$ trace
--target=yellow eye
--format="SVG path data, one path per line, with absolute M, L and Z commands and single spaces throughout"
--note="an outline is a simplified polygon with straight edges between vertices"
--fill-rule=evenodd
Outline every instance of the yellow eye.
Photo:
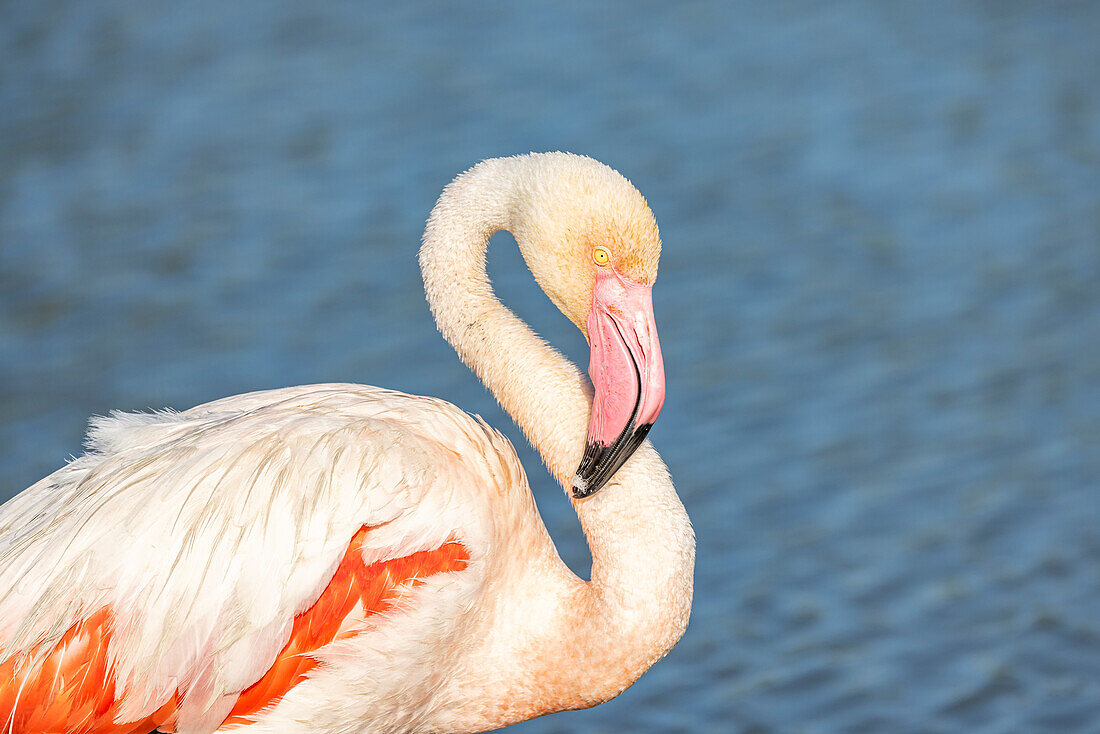
M 601 266 L 607 265 L 610 261 L 610 254 L 604 247 L 598 247 L 593 250 L 592 256 L 595 263 Z

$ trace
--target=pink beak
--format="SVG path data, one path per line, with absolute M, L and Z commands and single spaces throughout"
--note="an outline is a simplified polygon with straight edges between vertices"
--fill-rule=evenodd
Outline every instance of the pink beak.
M 598 269 L 587 327 L 591 350 L 589 373 L 595 391 L 585 452 L 573 481 L 573 497 L 579 499 L 597 492 L 630 457 L 645 438 L 663 405 L 665 391 L 663 363 L 652 306 L 652 288 L 622 277 L 610 267 Z

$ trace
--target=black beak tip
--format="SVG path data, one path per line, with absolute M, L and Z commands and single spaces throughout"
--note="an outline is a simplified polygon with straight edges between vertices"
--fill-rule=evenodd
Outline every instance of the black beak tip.
M 632 423 L 611 446 L 592 443 L 586 445 L 585 452 L 572 483 L 572 495 L 574 499 L 581 499 L 591 496 L 605 486 L 615 473 L 630 457 L 645 438 L 651 428 L 652 422 L 635 427 Z
M 582 459 L 573 479 L 572 488 L 572 495 L 574 499 L 582 499 L 596 493 L 606 482 L 607 478 L 601 470 L 610 456 L 611 447 L 596 443 L 587 443 Z
M 598 484 L 592 483 L 583 477 L 579 471 L 574 477 L 572 485 L 572 497 L 575 499 L 582 499 L 590 496 L 595 493 L 601 488 L 602 484 Z

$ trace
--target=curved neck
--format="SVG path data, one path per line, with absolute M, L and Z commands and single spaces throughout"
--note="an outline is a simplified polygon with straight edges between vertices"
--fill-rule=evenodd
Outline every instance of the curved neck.
M 584 448 L 592 394 L 590 383 L 580 370 L 538 336 L 494 296 L 485 267 L 487 241 L 496 231 L 520 228 L 521 197 L 539 188 L 526 179 L 523 159 L 501 159 L 481 163 L 449 184 L 429 217 L 420 256 L 427 297 L 441 333 L 517 423 L 563 489 L 568 489 Z M 603 667 L 610 671 L 604 684 L 588 688 L 591 698 L 562 707 L 588 706 L 617 694 L 669 650 L 683 632 L 690 609 L 695 541 L 687 516 L 658 453 L 646 442 L 599 493 L 582 500 L 571 500 L 581 522 L 593 559 L 591 583 L 583 584 L 561 611 L 561 633 L 576 649 L 573 671 L 561 665 L 565 657 L 555 655 L 562 686 L 574 691 L 579 685 L 573 674 L 582 674 L 590 683 Z
M 507 161 L 486 161 L 449 184 L 432 212 L 426 227 L 420 261 L 428 301 L 440 331 L 462 359 L 479 377 L 541 455 L 552 475 L 564 487 L 570 481 L 583 451 L 591 392 L 587 378 L 570 362 L 538 336 L 494 295 L 486 270 L 486 252 L 490 236 L 499 231 L 513 229 L 520 182 L 514 167 L 498 165 Z

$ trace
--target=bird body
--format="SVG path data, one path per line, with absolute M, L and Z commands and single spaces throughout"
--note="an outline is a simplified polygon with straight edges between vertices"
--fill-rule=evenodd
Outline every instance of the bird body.
M 432 574 L 399 596 L 402 615 L 357 607 L 341 624 L 348 637 L 317 654 L 322 666 L 280 698 L 282 708 L 317 725 L 331 709 L 358 719 L 389 709 L 394 732 L 441 724 L 431 718 L 448 704 L 447 686 L 460 675 L 438 651 L 455 644 L 467 664 L 483 653 L 476 648 L 494 635 L 477 625 L 500 613 L 494 610 L 461 611 L 498 598 L 503 579 L 488 540 L 509 546 L 516 568 L 543 567 L 543 582 L 563 575 L 548 537 L 529 533 L 538 524 L 522 470 L 509 443 L 495 431 L 445 402 L 356 385 L 317 385 L 242 395 L 177 413 L 122 415 L 96 421 L 85 456 L 30 488 L 5 507 L 0 526 L 4 560 L 0 625 L 6 653 L 30 663 L 45 644 L 105 609 L 117 622 L 110 638 L 114 686 L 126 693 L 112 702 L 115 716 L 126 722 L 143 721 L 177 698 L 181 731 L 229 717 L 238 696 L 269 669 L 284 646 L 294 618 L 317 604 L 357 533 L 363 565 L 437 551 L 461 532 L 461 547 L 475 562 L 458 572 Z M 72 544 L 33 542 L 46 534 L 74 539 Z M 340 691 L 350 679 L 359 693 Z M 57 513 L 32 512 L 39 507 L 58 507 Z
M 430 218 L 421 255 L 428 298 L 441 330 L 526 432 L 564 487 L 583 452 L 586 458 L 573 482 L 574 503 L 594 556 L 592 580 L 579 580 L 561 561 L 535 507 L 526 476 L 508 440 L 480 420 L 441 400 L 351 384 L 313 385 L 245 394 L 178 412 L 115 415 L 93 420 L 86 453 L 0 508 L 0 732 L 89 734 L 175 732 L 476 732 L 555 711 L 594 705 L 621 692 L 674 644 L 684 630 L 690 605 L 694 545 L 689 523 L 659 456 L 636 430 L 664 397 L 645 365 L 660 359 L 651 311 L 618 349 L 606 335 L 634 329 L 625 321 L 614 327 L 595 307 L 642 288 L 615 268 L 576 278 L 593 268 L 558 264 L 548 238 L 578 239 L 554 228 L 565 210 L 592 217 L 589 193 L 612 187 L 628 206 L 603 203 L 633 224 L 640 197 L 622 177 L 590 159 L 551 153 L 483 162 L 448 187 Z M 487 237 L 500 228 L 512 229 L 541 285 L 574 322 L 597 323 L 593 356 L 610 376 L 594 380 L 601 419 L 589 415 L 593 392 L 577 369 L 538 338 L 493 296 L 483 267 Z M 634 447 L 599 438 L 619 431 Z M 574 305 L 577 288 L 589 304 Z

